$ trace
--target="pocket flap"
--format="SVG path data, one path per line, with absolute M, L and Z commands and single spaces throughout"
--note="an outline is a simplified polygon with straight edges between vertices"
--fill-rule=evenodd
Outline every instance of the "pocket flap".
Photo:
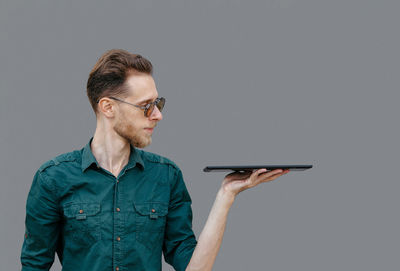
M 136 211 L 142 215 L 157 216 L 165 216 L 168 212 L 168 204 L 164 203 L 156 202 L 148 202 L 144 203 L 134 203 L 134 208 L 135 206 Z
M 82 216 L 91 216 L 95 215 L 100 212 L 100 204 L 98 203 L 72 203 L 64 206 L 63 210 L 66 217 L 71 218 Z

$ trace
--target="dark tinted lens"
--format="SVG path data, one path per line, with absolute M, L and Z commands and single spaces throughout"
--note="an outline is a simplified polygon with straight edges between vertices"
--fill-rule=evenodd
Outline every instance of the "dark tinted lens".
M 153 110 L 156 105 L 160 112 L 163 110 L 165 103 L 165 98 L 161 98 L 159 99 L 158 100 L 154 102 L 156 103 L 151 103 L 147 110 L 145 110 L 145 116 L 148 117 L 152 114 Z
M 149 117 L 152 113 L 154 109 L 154 103 L 150 104 L 150 105 L 146 111 L 145 109 L 145 113 L 144 111 L 146 117 Z
M 165 98 L 160 98 L 157 104 L 158 105 L 156 105 L 160 112 L 163 110 L 165 103 Z

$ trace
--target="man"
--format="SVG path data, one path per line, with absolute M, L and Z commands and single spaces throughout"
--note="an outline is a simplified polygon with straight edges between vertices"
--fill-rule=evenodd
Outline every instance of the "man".
M 110 50 L 100 58 L 89 75 L 87 86 L 87 95 L 96 115 L 97 124 L 94 136 L 84 148 L 60 155 L 42 165 L 36 173 L 28 196 L 26 210 L 26 231 L 21 255 L 22 271 L 50 270 L 56 252 L 64 270 L 113 270 L 120 271 L 161 270 L 161 256 L 177 270 L 211 270 L 220 247 L 229 210 L 239 192 L 264 182 L 273 180 L 289 171 L 276 170 L 268 172 L 264 169 L 244 174 L 236 173 L 227 175 L 223 181 L 204 228 L 197 242 L 192 230 L 192 218 L 191 199 L 184 183 L 180 169 L 169 159 L 139 149 L 151 144 L 153 130 L 161 118 L 165 100 L 159 96 L 152 75 L 152 65 L 147 59 L 123 50 Z

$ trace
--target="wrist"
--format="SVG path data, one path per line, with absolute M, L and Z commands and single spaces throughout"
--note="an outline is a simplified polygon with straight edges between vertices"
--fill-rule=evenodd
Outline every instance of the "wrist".
M 230 206 L 231 205 L 232 205 L 235 199 L 236 195 L 229 191 L 224 190 L 221 186 L 217 194 L 217 199 L 221 201 Z

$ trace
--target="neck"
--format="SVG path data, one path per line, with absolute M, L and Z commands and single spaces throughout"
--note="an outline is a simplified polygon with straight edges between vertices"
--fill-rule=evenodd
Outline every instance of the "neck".
M 130 154 L 130 144 L 128 141 L 121 137 L 113 131 L 107 132 L 102 127 L 98 125 L 97 127 L 91 143 L 91 149 L 94 156 L 101 167 L 107 170 L 117 177 L 120 172 L 125 166 L 128 163 Z

